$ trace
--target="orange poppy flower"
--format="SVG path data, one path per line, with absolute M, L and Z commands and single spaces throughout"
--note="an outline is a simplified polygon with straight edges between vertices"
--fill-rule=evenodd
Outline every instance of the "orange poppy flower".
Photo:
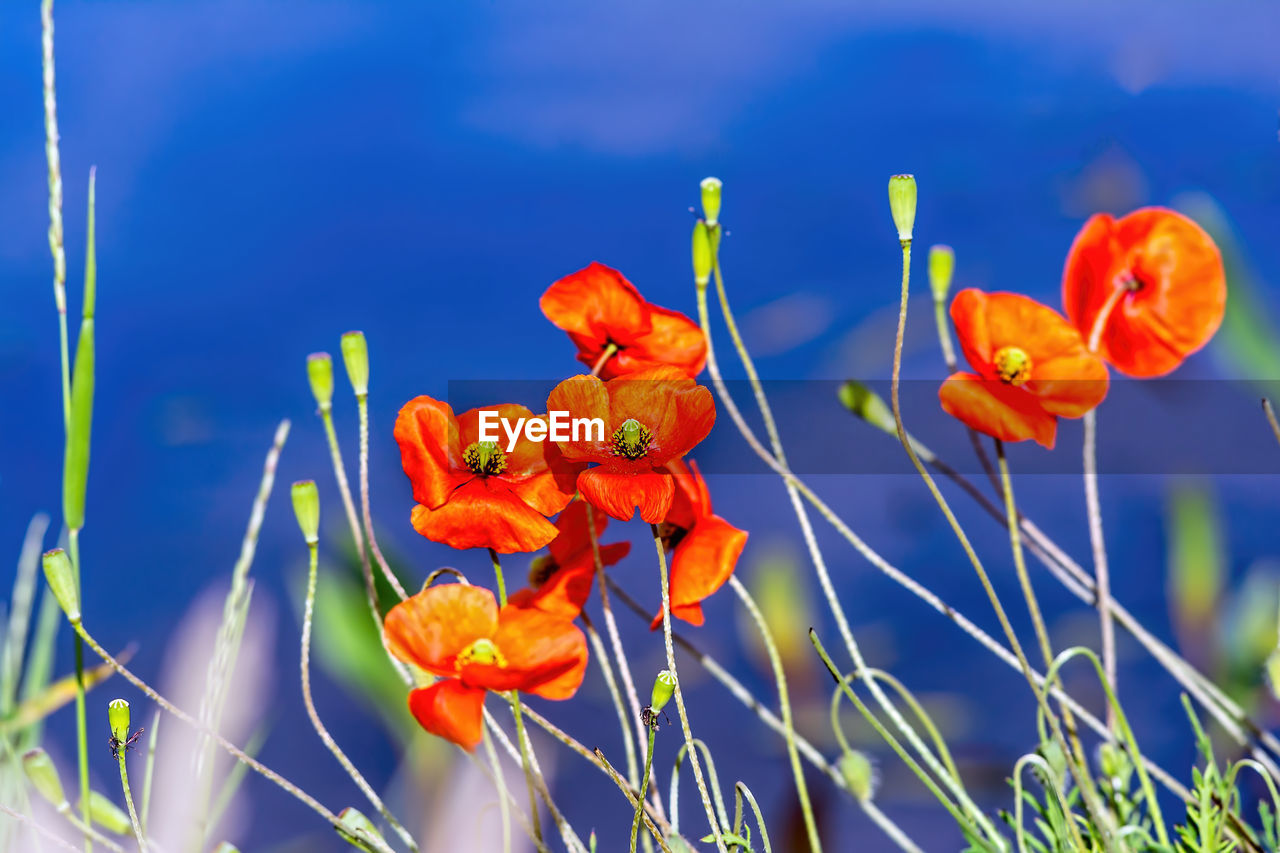
M 660 528 L 666 546 L 674 549 L 670 569 L 670 603 L 672 615 L 698 627 L 705 622 L 701 602 L 720 588 L 732 574 L 749 535 L 713 513 L 708 489 L 695 463 L 675 460 L 666 466 L 674 478 L 676 489 L 671 508 Z M 662 625 L 661 609 L 650 626 L 655 629 Z
M 1106 214 L 1091 216 L 1075 239 L 1067 259 L 1063 280 L 1063 302 L 1068 318 L 1077 327 L 1089 347 L 1122 372 L 1135 377 L 1161 376 L 1173 370 L 1189 355 L 1204 346 L 1222 323 L 1226 300 L 1226 283 L 1220 252 L 1207 233 L 1187 217 L 1165 208 L 1144 208 L 1117 220 Z
M 455 417 L 449 404 L 421 395 L 405 405 L 399 413 L 394 432 L 417 505 L 410 516 L 414 528 L 426 538 L 460 548 L 487 547 L 501 553 L 528 552 L 544 547 L 558 534 L 556 529 L 546 517 L 561 511 L 573 497 L 576 467 L 565 464 L 553 443 L 528 441 L 524 429 L 511 454 L 493 442 L 479 442 L 479 408 Z M 487 408 L 510 422 L 535 416 L 522 406 L 508 404 Z
M 1057 417 L 1078 418 L 1098 405 L 1107 393 L 1109 377 L 1104 362 L 1086 350 L 1078 330 L 1052 309 L 1018 293 L 986 293 L 972 288 L 959 291 L 951 304 L 951 314 L 964 355 L 976 373 L 955 373 L 942 384 L 939 392 L 942 408 L 974 429 L 1008 442 L 1033 439 L 1049 449 L 1054 446 Z
M 642 520 L 654 524 L 661 522 L 669 511 L 675 491 L 674 479 L 664 466 L 688 452 L 708 435 L 715 421 L 715 409 L 710 392 L 674 367 L 657 367 L 605 382 L 594 376 L 581 375 L 564 380 L 548 396 L 548 410 L 569 412 L 571 418 L 599 418 L 604 424 L 603 436 L 579 434 L 577 441 L 557 442 L 567 461 L 600 463 L 579 473 L 576 486 L 584 499 L 618 520 L 630 520 L 638 507 Z
M 395 606 L 386 616 L 384 627 L 389 650 L 401 660 L 439 678 L 434 684 L 409 692 L 408 707 L 423 728 L 473 751 L 482 738 L 482 708 L 486 692 L 517 690 L 550 699 L 566 699 L 575 694 L 582 681 L 587 661 L 586 639 L 580 630 L 569 622 L 538 610 L 507 607 L 501 609 L 488 589 L 461 584 L 446 584 L 427 588 Z
M 593 264 L 552 284 L 539 300 L 542 311 L 553 324 L 567 332 L 578 349 L 578 359 L 593 369 L 609 344 L 618 349 L 604 364 L 599 375 L 609 379 L 659 365 L 678 367 L 691 379 L 704 368 L 707 353 L 706 340 L 699 326 L 683 314 L 646 302 L 633 285 L 616 270 L 599 263 Z
M 529 574 L 530 587 L 514 593 L 508 600 L 511 606 L 536 608 L 571 620 L 578 616 L 590 594 L 596 571 L 585 501 L 574 501 L 562 512 L 554 524 L 560 533 L 548 546 L 549 553 L 535 558 Z M 611 566 L 623 559 L 630 551 L 630 542 L 599 544 L 601 566 Z M 608 522 L 608 516 L 602 512 L 594 512 L 593 517 L 597 543 Z

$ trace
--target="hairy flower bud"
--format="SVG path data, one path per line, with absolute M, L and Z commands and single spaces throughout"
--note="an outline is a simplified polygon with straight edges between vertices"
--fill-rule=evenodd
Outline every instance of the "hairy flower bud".
M 318 490 L 314 481 L 309 480 L 295 482 L 292 486 L 291 491 L 292 504 L 298 524 L 308 545 L 315 545 L 318 541 L 319 513 L 319 505 Z
M 307 359 L 307 370 L 309 383 L 320 412 L 324 413 L 331 410 L 334 385 L 333 376 L 332 360 L 329 354 L 324 352 L 310 354 Z
M 848 750 L 839 758 L 838 767 L 848 789 L 860 802 L 864 802 L 873 796 L 876 782 L 876 774 L 870 758 L 864 753 L 856 750 Z
M 706 287 L 710 280 L 712 273 L 713 260 L 710 235 L 707 223 L 700 220 L 695 224 L 692 239 L 692 261 L 695 281 L 699 288 Z
M 664 669 L 658 673 L 653 685 L 650 706 L 654 712 L 661 711 L 674 694 L 675 678 L 670 671 Z
M 701 181 L 701 201 L 705 220 L 708 226 L 715 227 L 718 223 L 718 219 L 721 207 L 722 182 L 716 177 L 707 177 Z
M 68 803 L 55 765 L 44 749 L 36 748 L 25 753 L 22 757 L 22 766 L 25 774 L 32 785 L 43 798 L 57 809 L 62 810 Z
M 358 331 L 350 331 L 341 336 L 341 349 L 345 366 L 349 380 L 357 397 L 367 396 L 368 390 L 369 372 L 367 342 L 362 332 Z
M 348 807 L 339 812 L 339 825 L 337 829 L 340 836 L 354 847 L 373 853 L 380 848 L 385 848 L 386 844 L 376 827 L 363 813 L 353 807 Z
M 901 242 L 911 242 L 917 203 L 917 188 L 914 176 L 907 174 L 891 176 L 888 186 L 889 198 L 892 216 Z
M 841 386 L 838 393 L 840 401 L 851 413 L 861 418 L 870 424 L 890 434 L 896 434 L 896 424 L 891 410 L 881 397 L 865 385 L 855 380 L 849 380 Z
M 44 553 L 42 560 L 43 569 L 49 587 L 71 624 L 78 625 L 81 620 L 80 599 L 77 579 L 69 558 L 63 549 L 56 548 Z
M 95 790 L 90 790 L 88 801 L 88 810 L 91 821 L 116 835 L 125 835 L 132 833 L 132 824 L 129 816 L 105 795 Z M 83 811 L 83 802 L 79 806 Z
M 130 705 L 126 700 L 118 698 L 108 702 L 108 719 L 111 732 L 113 737 L 120 741 L 126 741 L 129 735 L 130 727 Z
M 954 272 L 955 260 L 954 252 L 951 247 L 944 245 L 935 245 L 930 248 L 928 259 L 928 272 L 930 284 L 934 300 L 940 303 L 945 301 L 951 285 Z

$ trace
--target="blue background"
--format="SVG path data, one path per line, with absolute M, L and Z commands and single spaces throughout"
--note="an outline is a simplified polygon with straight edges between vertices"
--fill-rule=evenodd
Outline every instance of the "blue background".
M 138 641 L 137 670 L 154 675 L 191 599 L 228 577 L 275 422 L 294 419 L 253 573 L 280 621 L 266 760 L 334 806 L 359 797 L 305 726 L 296 679 L 295 609 L 286 600 L 301 568 L 300 544 L 281 484 L 316 477 L 329 522 L 339 522 L 336 495 L 302 365 L 353 327 L 368 334 L 372 365 L 373 501 L 384 539 L 424 574 L 446 562 L 487 579 L 485 556 L 433 546 L 407 526 L 411 497 L 389 432 L 399 405 L 419 392 L 443 396 L 451 379 L 551 379 L 577 371 L 570 344 L 536 309 L 547 284 L 595 259 L 621 269 L 652 301 L 693 314 L 687 247 L 698 180 L 711 173 L 725 180 L 723 261 L 736 308 L 763 375 L 775 380 L 887 377 L 899 263 L 883 190 L 888 174 L 911 170 L 921 183 L 916 241 L 956 246 L 959 285 L 1022 291 L 1055 305 L 1064 253 L 1085 217 L 1207 191 L 1230 216 L 1259 281 L 1279 281 L 1275 15 L 1265 4 L 947 3 L 634 4 L 257 2 L 64 2 L 57 5 L 58 84 L 72 315 L 77 311 L 88 167 L 98 166 L 98 390 L 83 558 L 87 620 L 109 647 Z M 37 3 L 0 8 L 0 437 L 0 540 L 15 555 L 30 514 L 60 507 L 61 421 L 56 334 L 48 255 Z M 843 598 L 872 658 L 925 694 L 947 695 L 959 720 L 956 738 L 990 806 L 1012 802 L 1000 779 L 1035 737 L 1026 685 L 819 528 Z M 889 559 L 991 629 L 988 607 L 954 540 L 917 479 L 889 474 L 820 478 L 819 489 Z M 1163 477 L 1112 477 L 1102 485 L 1117 595 L 1165 637 Z M 723 758 L 722 779 L 746 778 L 773 816 L 789 785 L 781 751 L 714 686 L 690 675 L 693 721 Z M 779 547 L 800 549 L 781 483 L 761 475 L 712 478 L 718 512 L 752 533 L 742 572 Z M 1135 653 L 1122 695 L 1158 758 L 1182 772 L 1193 759 L 1171 682 Z M 1274 552 L 1274 481 L 1250 476 L 1218 482 L 1235 573 Z M 1074 476 L 1032 476 L 1018 484 L 1029 511 L 1081 562 L 1087 558 L 1082 488 Z M 377 785 L 396 765 L 392 742 L 322 676 L 320 712 Z M 883 804 L 928 849 L 956 844 L 954 827 L 888 757 Z M 607 803 L 609 833 L 626 823 L 622 802 L 579 760 L 564 757 L 557 798 L 584 833 Z M 305 831 L 336 847 L 303 810 L 255 778 L 252 837 L 273 843 Z M 742 650 L 728 591 L 710 603 L 708 627 L 692 632 L 765 696 L 770 685 Z M 597 678 L 577 704 L 543 707 L 588 742 L 616 749 L 616 725 Z M 913 302 L 906 373 L 931 380 L 943 372 L 923 297 Z M 1003 531 L 961 505 L 1003 591 L 1016 595 Z M 895 454 L 891 440 L 850 422 L 847 432 L 802 437 L 843 454 Z M 1088 630 L 1087 611 L 1040 573 L 1047 612 L 1066 637 Z M 647 603 L 657 587 L 640 528 L 615 525 L 613 533 L 640 537 L 624 570 Z M 1210 349 L 1183 368 L 1180 379 L 1257 375 Z M 875 850 L 888 845 L 846 801 L 831 830 Z M 624 618 L 638 674 L 661 666 L 660 640 Z M 1262 429 L 1252 397 L 1213 418 L 1224 436 Z M 340 376 L 336 418 L 353 468 L 356 416 Z M 1067 425 L 1056 454 L 1078 457 L 1078 425 Z M 71 744 L 70 713 L 63 712 L 51 732 Z M 111 780 L 106 749 L 94 754 L 96 777 Z M 814 617 L 833 648 L 836 632 L 826 614 Z M 716 431 L 719 447 L 736 441 L 727 420 Z M 937 419 L 922 401 L 914 418 Z

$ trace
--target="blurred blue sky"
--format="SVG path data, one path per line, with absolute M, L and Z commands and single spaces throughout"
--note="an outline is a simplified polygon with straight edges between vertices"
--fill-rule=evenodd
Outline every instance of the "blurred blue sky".
M 698 180 L 710 173 L 725 179 L 725 269 L 745 331 L 770 379 L 886 377 L 898 260 L 883 190 L 888 174 L 913 171 L 921 184 L 917 241 L 956 246 L 959 284 L 1027 292 L 1054 305 L 1064 253 L 1084 217 L 1206 191 L 1230 215 L 1260 282 L 1280 282 L 1277 134 L 1278 14 L 1269 3 L 1128 3 L 648 3 L 72 2 L 56 5 L 59 101 L 72 309 L 77 310 L 88 168 L 98 166 L 99 384 L 84 556 L 87 617 L 110 646 L 140 640 L 139 669 L 153 673 L 188 600 L 230 571 L 274 423 L 294 419 L 280 481 L 316 477 L 335 523 L 337 501 L 303 371 L 306 353 L 335 348 L 341 331 L 363 328 L 371 348 L 374 503 L 386 536 L 423 571 L 448 562 L 486 577 L 483 557 L 431 546 L 408 529 L 409 493 L 389 431 L 399 405 L 417 393 L 444 395 L 449 379 L 552 379 L 576 371 L 569 343 L 537 311 L 537 296 L 553 280 L 596 259 L 622 269 L 652 301 L 693 313 L 687 244 Z M 0 10 L 0 389 L 0 539 L 15 555 L 28 517 L 59 506 L 61 426 L 55 321 L 47 250 L 38 3 L 6 2 Z M 914 479 L 832 477 L 822 485 L 880 550 L 986 624 L 987 613 L 948 533 Z M 832 539 L 831 558 L 855 617 L 922 691 L 965 691 L 955 656 L 973 651 Z M 1103 486 L 1117 575 L 1117 593 L 1164 631 L 1162 483 L 1158 478 L 1115 479 Z M 1236 572 L 1272 552 L 1273 490 L 1249 478 L 1224 483 Z M 320 745 L 285 725 L 301 721 L 292 630 L 283 631 L 270 762 L 297 776 L 308 772 Z M 781 486 L 764 478 L 748 489 L 726 480 L 717 507 L 753 535 L 746 554 L 793 535 Z M 300 567 L 296 532 L 281 489 L 270 509 L 255 572 L 291 630 L 285 583 Z M 1028 477 L 1022 494 L 1078 557 L 1086 554 L 1077 480 Z M 921 300 L 910 331 L 909 374 L 933 379 L 943 370 Z M 969 746 L 1004 767 L 1030 740 L 1029 707 L 1014 706 L 1020 724 Z M 855 428 L 827 439 L 850 453 L 892 453 L 894 447 Z M 329 691 L 325 712 L 335 730 L 358 731 L 364 717 Z M 381 779 L 393 766 L 388 744 L 367 733 L 353 735 Z M 1184 367 L 1185 379 L 1240 374 L 1211 351 Z M 628 636 L 644 666 L 660 661 L 660 646 L 634 625 Z M 314 774 L 317 793 L 332 802 L 353 794 L 328 772 Z M 290 806 L 278 827 L 255 826 L 274 840 L 310 823 Z M 337 419 L 354 463 L 354 409 L 342 396 Z M 977 528 L 1007 584 L 1000 529 Z M 1132 697 L 1154 715 L 1177 694 L 1164 689 Z M 705 640 L 735 660 L 735 635 L 708 627 Z M 975 669 L 1015 693 L 1019 680 L 983 660 Z M 1255 429 L 1253 403 L 1225 428 Z M 650 581 L 647 563 L 634 557 L 636 585 Z M 711 618 L 730 619 L 729 601 L 716 601 Z M 111 611 L 107 600 L 127 590 L 129 606 Z M 1046 596 L 1051 613 L 1068 611 L 1057 593 Z M 1074 430 L 1057 453 L 1078 455 Z M 725 773 L 757 774 L 745 759 Z M 723 700 L 708 686 L 703 708 Z

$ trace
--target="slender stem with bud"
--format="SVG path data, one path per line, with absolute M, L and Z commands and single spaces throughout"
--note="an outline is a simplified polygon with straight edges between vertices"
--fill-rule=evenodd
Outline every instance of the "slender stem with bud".
M 128 778 L 126 764 L 126 750 L 122 746 L 117 752 L 120 776 L 123 792 L 131 822 L 138 845 L 139 853 L 146 853 L 147 847 L 143 832 L 134 804 Z
M 640 783 L 630 837 L 629 848 L 630 853 L 636 853 L 638 831 L 644 812 L 644 807 L 647 788 L 652 768 L 652 758 L 657 726 L 649 726 L 644 773 Z
M 402 601 L 408 597 L 406 592 L 389 566 L 377 542 L 373 527 L 370 506 L 368 466 L 369 458 L 369 423 L 367 394 L 359 394 L 357 398 L 359 415 L 360 447 L 359 470 L 363 521 L 369 547 L 388 583 Z

